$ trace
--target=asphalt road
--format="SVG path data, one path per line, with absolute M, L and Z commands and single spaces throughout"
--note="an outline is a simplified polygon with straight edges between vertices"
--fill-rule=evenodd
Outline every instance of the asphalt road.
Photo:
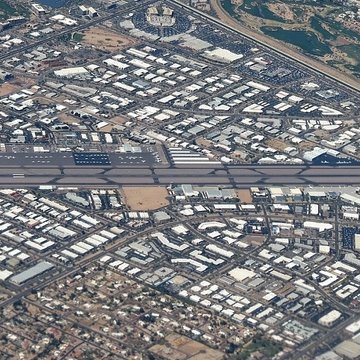
M 360 92 L 360 86 L 356 80 L 356 79 L 345 74 L 341 74 L 341 72 L 330 68 L 328 70 L 324 64 L 320 64 L 321 69 L 315 65 L 314 60 L 310 61 L 307 61 L 305 56 L 300 53 L 296 54 L 296 52 L 283 46 L 283 48 L 280 43 L 276 47 L 269 44 L 269 43 L 262 40 L 254 33 L 250 30 L 246 29 L 246 33 L 242 32 L 238 27 L 240 23 L 233 26 L 226 24 L 221 20 L 211 15 L 196 9 L 195 8 L 185 4 L 178 0 L 170 0 L 175 4 L 191 12 L 195 13 L 204 19 L 219 26 L 235 32 L 239 33 L 244 37 L 256 42 L 260 44 L 266 48 L 270 49 L 279 55 L 297 62 L 305 67 L 314 71 L 318 74 L 321 74 L 326 76 L 357 92 Z M 233 20 L 224 10 L 223 12 L 232 24 Z M 220 9 L 223 9 L 220 4 Z M 275 41 L 271 42 L 275 44 Z
M 87 22 L 85 22 L 73 27 L 67 27 L 63 30 L 59 32 L 56 32 L 49 36 L 45 37 L 40 40 L 28 43 L 11 50 L 7 51 L 0 55 L 0 61 L 4 61 L 4 60 L 23 52 L 28 51 L 34 48 L 42 45 L 52 40 L 59 40 L 60 37 L 69 34 L 81 31 L 92 26 L 100 24 L 122 14 L 127 14 L 132 11 L 138 8 L 138 3 L 129 3 L 121 6 L 116 10 L 109 15 L 101 16 L 95 18 Z M 142 0 L 143 4 L 149 3 L 153 0 Z
M 213 184 L 239 186 L 239 187 L 268 185 L 360 185 L 360 167 L 295 166 L 272 166 L 250 165 L 218 166 L 220 167 L 207 166 L 170 167 L 162 167 L 154 168 L 147 166 L 120 166 L 116 167 L 108 166 L 99 167 L 68 166 L 64 165 L 56 167 L 36 166 L 0 166 L 0 187 L 9 187 L 49 185 L 66 186 L 93 186 L 102 187 L 128 185 L 158 185 L 181 184 L 208 185 Z

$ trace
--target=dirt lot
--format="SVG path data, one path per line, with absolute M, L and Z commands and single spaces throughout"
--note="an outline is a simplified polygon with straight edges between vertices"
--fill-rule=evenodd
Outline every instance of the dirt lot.
M 205 139 L 202 137 L 196 139 L 196 144 L 200 146 L 209 147 L 211 146 L 211 142 L 209 140 Z
M 120 115 L 111 118 L 105 121 L 109 122 L 109 125 L 106 126 L 100 129 L 99 132 L 111 132 L 115 126 L 124 124 L 124 123 L 129 120 L 125 117 Z
M 113 117 L 110 119 L 109 118 L 109 122 L 115 125 L 121 125 L 128 121 L 129 119 L 124 116 L 120 115 Z
M 150 187 L 123 187 L 122 192 L 126 203 L 132 211 L 145 211 L 158 209 L 162 207 L 166 206 L 170 203 L 167 199 L 168 193 L 165 187 L 148 186 Z
M 200 360 L 219 360 L 223 358 L 223 354 L 221 352 L 212 349 L 205 345 L 181 335 L 170 335 L 165 338 L 167 344 L 158 344 L 150 348 L 150 351 L 156 355 L 158 355 L 162 358 L 170 360 L 181 360 L 185 359 Z
M 267 145 L 276 149 L 282 151 L 290 145 L 280 140 L 274 139 L 270 139 L 272 140 L 267 141 Z
M 11 93 L 16 91 L 18 88 L 17 86 L 13 84 L 5 83 L 0 85 L 0 97 L 5 96 L 11 94 Z
M 247 235 L 241 240 L 243 241 L 250 244 L 254 246 L 261 246 L 264 242 L 266 239 L 264 235 L 260 235 L 252 234 L 251 235 Z
M 58 116 L 61 121 L 67 124 L 72 124 L 74 123 L 79 124 L 80 122 L 80 120 L 64 112 L 64 113 L 59 114 Z
M 252 203 L 252 199 L 251 194 L 249 189 L 237 189 L 236 192 L 238 198 L 240 199 L 241 203 L 245 203 L 249 204 Z
M 128 36 L 123 35 L 112 31 L 108 29 L 100 27 L 94 27 L 84 32 L 82 42 L 93 46 L 99 49 L 110 51 L 120 50 L 121 49 L 129 46 L 135 44 L 136 40 Z
M 108 124 L 110 125 L 107 125 L 98 130 L 100 132 L 111 132 L 114 127 L 114 125 L 112 124 Z
M 314 146 L 314 144 L 308 141 L 302 141 L 301 143 L 297 144 L 297 147 L 302 150 L 311 150 Z

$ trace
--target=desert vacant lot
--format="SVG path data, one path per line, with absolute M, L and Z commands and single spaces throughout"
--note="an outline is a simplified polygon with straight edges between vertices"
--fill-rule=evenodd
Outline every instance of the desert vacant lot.
M 111 51 L 119 50 L 135 43 L 135 39 L 128 36 L 117 33 L 105 28 L 99 27 L 95 27 L 89 29 L 81 34 L 83 35 L 82 42 L 87 44 L 92 45 L 97 48 L 100 49 Z
M 132 211 L 143 211 L 154 210 L 168 205 L 170 203 L 167 199 L 168 193 L 165 187 L 148 186 L 150 187 L 123 187 L 122 191 L 126 203 Z
M 16 85 L 8 83 L 5 83 L 0 85 L 0 96 L 5 96 L 11 93 L 16 91 L 19 88 Z
M 249 204 L 252 203 L 252 197 L 249 189 L 240 189 L 236 190 L 237 197 L 240 199 L 241 203 L 245 203 Z
M 162 359 L 173 360 L 184 360 L 188 359 L 199 360 L 219 360 L 223 358 L 223 354 L 219 351 L 213 349 L 199 342 L 193 340 L 184 336 L 176 334 L 172 334 L 165 337 L 166 344 L 157 344 L 151 347 L 150 351 L 157 356 L 161 357 Z

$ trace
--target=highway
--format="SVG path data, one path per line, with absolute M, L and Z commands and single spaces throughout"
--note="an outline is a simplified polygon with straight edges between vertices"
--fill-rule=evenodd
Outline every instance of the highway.
M 182 8 L 194 13 L 209 22 L 226 29 L 235 32 L 248 39 L 257 42 L 266 48 L 270 49 L 279 55 L 288 59 L 290 59 L 319 74 L 319 73 L 340 83 L 346 87 L 353 89 L 357 94 L 360 90 L 360 85 L 357 79 L 342 73 L 308 56 L 302 54 L 268 37 L 268 41 L 263 40 L 266 36 L 261 36 L 243 26 L 229 15 L 222 7 L 218 0 L 215 0 L 215 10 L 219 10 L 228 21 L 229 25 L 223 21 L 211 15 L 196 9 L 194 7 L 185 4 L 179 0 L 172 0 L 170 1 Z
M 228 30 L 236 32 L 240 34 L 244 37 L 256 42 L 284 57 L 291 59 L 316 72 L 322 74 L 339 82 L 347 87 L 359 92 L 360 88 L 356 81 L 352 78 L 345 75 L 334 73 L 332 68 L 327 71 L 322 70 L 324 64 L 318 64 L 318 67 L 314 66 L 314 60 L 312 59 L 303 60 L 303 54 L 291 55 L 294 52 L 288 49 L 284 50 L 281 46 L 277 47 L 271 46 L 260 39 L 255 34 L 249 35 L 249 33 L 240 32 L 236 27 L 225 24 L 220 20 L 210 15 L 200 11 L 177 0 L 171 0 L 173 3 L 182 8 L 195 13 L 202 18 Z M 108 15 L 100 16 L 89 21 L 78 25 L 74 27 L 70 27 L 43 38 L 40 40 L 28 43 L 0 54 L 0 60 L 3 61 L 13 56 L 17 56 L 21 53 L 25 52 L 47 43 L 52 40 L 59 40 L 61 37 L 72 33 L 79 32 L 90 27 L 101 24 L 118 16 L 129 13 L 139 7 L 138 3 L 131 2 L 120 7 L 115 11 Z M 141 4 L 142 6 L 148 3 L 152 3 L 152 0 L 142 0 Z
M 23 45 L 12 50 L 9 50 L 0 55 L 0 62 L 13 56 L 18 56 L 19 53 L 25 52 L 49 42 L 49 41 L 54 40 L 58 41 L 62 36 L 73 33 L 81 31 L 95 25 L 101 24 L 113 18 L 123 14 L 127 14 L 132 11 L 138 8 L 139 5 L 136 3 L 129 3 L 121 6 L 115 11 L 108 15 L 102 16 L 97 17 L 87 22 L 85 22 L 73 27 L 67 27 L 66 29 L 59 32 L 56 32 L 49 36 L 43 38 L 43 39 Z M 142 0 L 142 4 L 151 3 L 152 0 Z
M 327 166 L 269 166 L 259 165 L 207 166 L 170 167 L 130 166 L 95 166 L 87 167 L 70 165 L 72 166 L 22 166 L 0 167 L 0 187 L 35 187 L 43 185 L 74 187 L 116 187 L 124 185 L 159 185 L 182 184 L 205 185 L 230 185 L 236 187 L 271 185 L 360 185 L 360 166 L 335 167 Z

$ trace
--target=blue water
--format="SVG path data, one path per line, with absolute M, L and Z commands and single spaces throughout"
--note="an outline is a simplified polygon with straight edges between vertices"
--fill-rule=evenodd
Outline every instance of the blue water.
M 66 0 L 38 0 L 39 3 L 45 5 L 50 6 L 48 7 L 58 8 L 64 6 Z

